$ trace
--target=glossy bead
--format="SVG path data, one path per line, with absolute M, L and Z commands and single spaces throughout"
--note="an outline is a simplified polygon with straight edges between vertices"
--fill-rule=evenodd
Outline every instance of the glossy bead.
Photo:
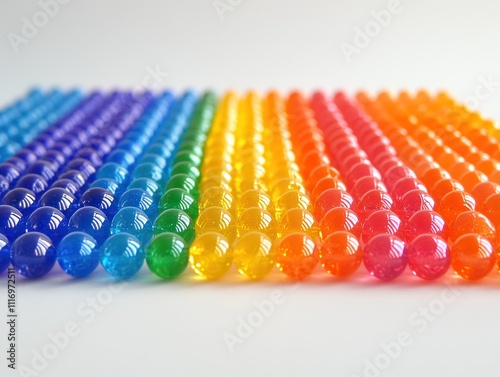
M 393 205 L 393 201 L 387 192 L 381 190 L 375 189 L 369 191 L 362 196 L 359 201 L 357 205 L 357 213 L 359 218 L 361 222 L 364 222 L 367 217 L 373 212 L 379 210 L 391 210 Z
M 404 272 L 408 261 L 407 250 L 405 243 L 401 239 L 396 236 L 387 234 L 379 234 L 371 239 L 364 247 L 363 254 L 364 254 L 363 259 L 364 264 L 369 273 L 379 279 L 387 281 L 396 278 Z
M 221 277 L 230 269 L 233 258 L 233 251 L 227 238 L 219 233 L 209 231 L 205 233 L 197 235 L 195 240 L 190 247 L 189 252 L 189 260 L 191 268 L 199 275 L 207 279 L 217 279 Z
M 117 200 L 113 194 L 105 189 L 97 187 L 87 189 L 80 199 L 80 206 L 84 207 L 87 206 L 92 206 L 97 208 L 104 212 L 108 218 L 113 218 L 113 217 L 117 211 Z
M 500 193 L 500 185 L 490 181 L 482 182 L 476 185 L 471 192 L 471 194 L 474 198 L 476 202 L 476 209 L 481 212 L 483 210 L 483 206 L 485 202 L 488 197 L 494 194 Z
M 487 216 L 490 221 L 492 222 L 496 229 L 500 229 L 500 193 L 496 193 L 489 196 L 484 203 L 482 213 Z
M 475 170 L 474 171 L 468 172 L 460 176 L 460 181 L 463 185 L 466 191 L 471 193 L 473 189 L 477 184 L 488 181 L 488 177 L 483 173 L 479 171 Z
M 140 242 L 135 236 L 124 232 L 112 235 L 103 243 L 100 249 L 100 263 L 109 274 L 118 279 L 128 279 L 134 276 L 141 268 L 144 262 L 145 254 Z
M 55 175 L 57 168 L 51 163 L 47 161 L 39 160 L 34 163 L 27 169 L 27 173 L 37 174 L 43 177 L 47 182 L 51 182 Z
M 97 241 L 98 245 L 102 245 L 110 233 L 110 224 L 105 214 L 100 210 L 94 207 L 89 206 L 87 207 L 83 207 L 77 210 L 70 218 L 68 225 L 69 231 L 79 231 L 87 233 Z
M 370 239 L 379 234 L 390 234 L 395 235 L 400 238 L 404 238 L 404 224 L 400 218 L 393 212 L 389 210 L 380 210 L 374 212 L 370 214 L 363 225 L 362 230 L 362 239 L 364 243 L 367 243 Z
M 37 209 L 30 215 L 27 221 L 27 228 L 28 232 L 39 232 L 44 234 L 51 239 L 52 243 L 57 246 L 62 238 L 66 235 L 68 222 L 66 218 L 62 212 L 52 207 L 45 206 Z
M 260 279 L 266 276 L 271 271 L 274 266 L 276 255 L 275 248 L 271 239 L 266 235 L 264 233 L 251 231 L 246 233 L 237 240 L 234 249 L 234 262 L 240 274 L 252 279 Z
M 83 188 L 87 183 L 87 179 L 85 175 L 81 172 L 77 170 L 69 170 L 59 176 L 59 179 L 67 179 L 71 180 L 77 184 L 79 188 Z
M 240 214 L 237 220 L 236 224 L 237 236 L 240 237 L 249 232 L 256 231 L 264 234 L 272 240 L 276 239 L 276 224 L 272 216 L 268 211 L 255 207 L 247 209 Z
M 189 215 L 180 210 L 171 208 L 164 211 L 157 217 L 153 224 L 153 233 L 156 235 L 167 232 L 174 233 L 182 237 L 189 246 L 193 241 L 195 237 L 195 231 L 193 221 Z
M 401 166 L 397 165 L 399 166 L 394 166 L 388 170 L 384 174 L 384 182 L 391 193 L 394 188 L 396 183 L 401 179 L 408 178 L 412 178 L 416 179 L 416 175 L 411 169 L 406 166 Z
M 8 239 L 2 234 L 0 234 L 0 274 L 1 274 L 7 269 L 10 264 L 10 244 Z
M 464 191 L 464 188 L 461 183 L 456 180 L 449 178 L 444 178 L 435 183 L 431 188 L 430 192 L 436 202 L 436 206 L 440 206 L 439 205 L 442 199 L 446 194 L 452 191 Z
M 496 229 L 489 219 L 481 213 L 476 211 L 467 211 L 459 214 L 451 225 L 450 230 L 449 240 L 453 242 L 457 240 L 460 236 L 471 233 L 478 234 L 489 240 L 494 245 L 496 241 Z
M 346 231 L 352 233 L 355 237 L 359 238 L 361 235 L 361 225 L 358 218 L 356 214 L 353 210 L 341 207 L 337 207 L 339 208 L 334 208 L 327 212 L 327 213 L 322 219 L 320 223 L 321 237 L 322 239 L 326 239 L 329 235 L 335 232 L 342 231 Z
M 328 189 L 319 195 L 314 205 L 314 216 L 319 222 L 329 210 L 339 207 L 351 209 L 354 205 L 354 198 L 348 193 L 342 190 L 338 189 Z
M 78 184 L 77 184 L 73 181 L 69 179 L 58 179 L 58 180 L 54 182 L 51 186 L 51 188 L 62 188 L 68 191 L 76 197 L 74 198 L 79 198 L 81 195 L 80 188 Z
M 328 177 L 321 179 L 315 186 L 313 190 L 311 191 L 310 198 L 313 203 L 315 202 L 321 193 L 328 189 L 340 189 L 344 191 L 348 190 L 347 189 L 345 184 L 341 181 L 337 179 L 329 177 Z
M 147 247 L 146 254 L 146 261 L 149 268 L 153 273 L 163 279 L 171 279 L 176 277 L 182 273 L 187 267 L 189 260 L 189 247 L 183 238 L 176 234 L 172 233 L 163 233 L 156 236 Z
M 168 190 L 172 188 L 180 188 L 190 193 L 193 197 L 197 199 L 199 195 L 196 182 L 193 178 L 186 174 L 175 174 L 177 175 L 171 176 L 166 186 L 165 190 Z
M 484 277 L 490 273 L 494 266 L 496 258 L 495 253 L 491 244 L 486 238 L 476 234 L 467 234 L 458 238 L 452 246 L 451 249 L 451 255 L 452 259 L 451 264 L 455 272 L 459 274 L 462 277 L 469 280 L 478 280 Z
M 0 201 L 2 200 L 5 195 L 9 190 L 10 185 L 9 182 L 9 181 L 2 176 L 0 176 Z
M 237 212 L 241 213 L 247 209 L 252 208 L 259 208 L 268 211 L 272 213 L 275 209 L 272 201 L 269 195 L 262 191 L 258 189 L 251 189 L 242 193 L 239 197 L 237 203 Z
M 304 279 L 313 273 L 317 265 L 319 257 L 317 247 L 315 241 L 307 234 L 300 232 L 290 233 L 281 239 L 276 249 L 276 264 L 279 269 L 288 276 L 293 279 Z
M 418 180 L 412 177 L 407 177 L 399 180 L 395 183 L 391 192 L 391 196 L 396 203 L 400 202 L 405 194 L 413 190 L 417 189 L 424 192 L 428 192 L 427 191 L 426 187 Z
M 96 175 L 96 179 L 105 178 L 110 178 L 117 182 L 120 186 L 126 183 L 128 179 L 128 172 L 126 168 L 116 163 L 107 163 L 102 165 Z
M 398 215 L 402 218 L 403 221 L 407 221 L 413 214 L 421 210 L 433 210 L 435 205 L 434 199 L 427 192 L 418 189 L 414 189 L 404 194 L 401 200 L 396 207 Z
M 129 189 L 122 194 L 118 203 L 118 208 L 123 208 L 129 206 L 138 208 L 145 212 L 147 216 L 151 219 L 155 219 L 157 212 L 157 207 L 156 203 L 153 198 L 146 191 L 136 188 L 132 188 L 134 189 Z
M 149 178 L 139 178 L 134 180 L 129 184 L 127 188 L 129 189 L 134 188 L 138 188 L 143 190 L 153 197 L 157 197 L 160 193 L 159 186 L 157 182 Z
M 11 206 L 18 209 L 23 215 L 23 216 L 28 217 L 37 207 L 37 199 L 35 194 L 30 190 L 23 188 L 14 188 L 7 193 L 2 200 L 2 204 Z
M 358 240 L 351 232 L 339 231 L 330 234 L 324 239 L 319 251 L 319 259 L 322 266 L 327 272 L 335 276 L 342 277 L 347 277 L 356 271 L 362 262 L 362 252 L 360 243 Z
M 135 162 L 135 158 L 133 154 L 126 150 L 122 149 L 116 149 L 108 155 L 106 159 L 107 164 L 108 163 L 116 163 L 126 168 L 128 168 L 134 164 Z
M 289 210 L 294 208 L 298 208 L 312 212 L 312 208 L 311 203 L 307 195 L 297 190 L 293 190 L 285 193 L 278 199 L 276 204 L 275 211 L 275 215 L 278 220 Z
M 208 207 L 200 213 L 196 221 L 195 228 L 196 234 L 199 235 L 208 232 L 216 232 L 225 237 L 228 241 L 232 243 L 236 237 L 236 225 L 230 213 L 221 207 Z
M 48 184 L 46 180 L 41 176 L 37 174 L 28 174 L 21 177 L 17 183 L 16 187 L 24 188 L 28 189 L 33 192 L 38 199 L 48 188 Z
M 21 235 L 12 245 L 11 254 L 11 261 L 17 273 L 28 278 L 38 278 L 47 274 L 53 267 L 56 261 L 56 251 L 50 239 L 42 233 L 36 232 L 32 232 Z
M 294 208 L 287 211 L 281 218 L 278 223 L 278 236 L 281 238 L 291 233 L 304 233 L 308 235 L 315 241 L 319 239 L 319 227 L 312 214 L 306 210 L 298 208 Z
M 153 236 L 153 224 L 145 213 L 138 208 L 132 207 L 125 207 L 120 209 L 113 218 L 110 227 L 110 234 L 116 234 L 124 232 L 131 234 L 138 238 L 143 246 L 147 245 Z
M 160 155 L 151 153 L 146 153 L 148 154 L 143 155 L 141 159 L 141 163 L 152 163 L 156 165 L 161 169 L 165 169 L 166 168 L 168 164 L 168 160 Z
M 86 180 L 90 179 L 93 180 L 93 178 L 96 172 L 96 169 L 93 164 L 89 161 L 83 158 L 75 158 L 66 165 L 66 170 L 75 170 L 79 171 L 85 176 Z
M 442 216 L 434 211 L 423 210 L 415 213 L 408 221 L 405 228 L 405 240 L 408 244 L 416 237 L 422 234 L 435 234 L 448 241 L 449 233 L 449 228 Z
M 433 280 L 445 275 L 450 266 L 451 262 L 450 250 L 445 240 L 435 234 L 422 234 L 413 239 L 408 248 L 408 265 L 414 275 L 426 280 Z
M 50 206 L 55 208 L 61 211 L 66 217 L 70 217 L 77 208 L 77 204 L 75 196 L 65 189 L 61 188 L 51 188 L 44 193 L 39 201 L 39 206 Z
M 180 210 L 189 215 L 194 222 L 198 216 L 198 203 L 190 194 L 183 190 L 178 188 L 174 188 L 167 191 L 162 197 L 158 206 L 158 212 L 162 212 L 170 208 Z
M 451 225 L 458 215 L 463 212 L 475 210 L 475 200 L 471 195 L 464 192 L 458 191 L 452 191 L 447 194 L 443 197 L 439 206 L 438 211 L 443 218 L 444 218 L 448 225 Z
M 163 183 L 165 177 L 161 168 L 156 165 L 152 163 L 141 163 L 136 166 L 132 174 L 132 179 L 145 178 L 149 178 L 153 180 L 158 183 Z
M 113 195 L 119 196 L 121 194 L 120 185 L 114 179 L 108 178 L 102 178 L 95 180 L 90 186 L 90 188 L 102 188 L 108 191 Z
M 10 163 L 0 163 L 0 175 L 4 177 L 9 183 L 10 185 L 14 186 L 17 181 L 21 175 L 20 171 L 17 167 Z
M 96 240 L 85 232 L 72 232 L 64 237 L 60 242 L 57 248 L 57 261 L 64 272 L 69 275 L 76 278 L 82 278 L 88 276 L 96 269 L 99 264 L 99 249 Z
M 199 180 L 201 175 L 200 170 L 195 166 L 188 162 L 179 162 L 172 167 L 171 175 L 182 174 L 186 174 L 190 176 L 195 180 Z

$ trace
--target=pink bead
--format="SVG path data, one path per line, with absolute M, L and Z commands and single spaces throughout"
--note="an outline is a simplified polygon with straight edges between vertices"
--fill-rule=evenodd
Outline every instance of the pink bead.
M 410 177 L 406 177 L 401 179 L 396 182 L 390 194 L 395 202 L 398 203 L 400 202 L 402 198 L 406 193 L 415 189 L 418 189 L 422 191 L 427 192 L 427 190 L 424 184 L 418 180 L 414 178 Z
M 428 210 L 423 210 L 417 212 L 411 216 L 406 225 L 405 232 L 405 239 L 408 244 L 416 237 L 423 234 L 435 234 L 446 240 L 449 238 L 449 230 L 445 221 L 441 215 L 436 212 Z
M 423 234 L 414 239 L 409 246 L 408 251 L 408 264 L 414 275 L 426 280 L 434 280 L 444 275 L 449 269 L 451 262 L 450 250 L 445 240 L 434 234 Z
M 382 178 L 379 172 L 374 166 L 369 163 L 365 163 L 361 162 L 351 167 L 348 171 L 346 175 L 346 182 L 348 186 L 353 187 L 357 181 L 362 178 L 368 176 L 372 176 L 377 178 L 381 180 Z
M 397 205 L 397 212 L 404 221 L 407 221 L 415 213 L 421 210 L 433 210 L 435 205 L 434 199 L 426 191 L 415 189 L 408 192 L 403 196 L 401 200 Z
M 400 238 L 404 238 L 404 229 L 403 224 L 399 217 L 393 212 L 389 210 L 380 210 L 374 212 L 370 214 L 363 225 L 362 230 L 362 238 L 363 242 L 367 243 L 370 239 L 379 234 L 390 234 L 398 236 Z
M 379 234 L 371 239 L 365 246 L 363 251 L 364 255 L 363 260 L 365 266 L 369 273 L 379 279 L 384 280 L 391 280 L 397 277 L 403 273 L 406 267 L 408 259 L 406 245 L 401 239 L 396 236 L 387 234 Z
M 395 185 L 400 179 L 409 177 L 416 179 L 416 175 L 411 169 L 406 166 L 394 166 L 384 173 L 383 179 L 389 191 L 392 191 Z
M 378 189 L 374 189 L 365 193 L 361 198 L 358 203 L 357 208 L 358 215 L 360 218 L 361 222 L 364 222 L 369 215 L 373 212 L 384 209 L 388 210 L 392 210 L 393 203 L 392 199 L 387 192 Z
M 386 187 L 380 179 L 373 176 L 368 176 L 358 179 L 352 188 L 351 192 L 356 199 L 360 199 L 364 194 L 371 190 L 376 189 L 381 190 L 387 192 Z

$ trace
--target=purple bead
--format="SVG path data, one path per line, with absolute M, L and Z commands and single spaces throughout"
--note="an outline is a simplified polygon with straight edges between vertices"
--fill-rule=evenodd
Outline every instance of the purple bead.
M 17 209 L 22 213 L 24 217 L 28 217 L 37 207 L 37 199 L 35 194 L 31 190 L 24 188 L 15 188 L 6 193 L 2 200 L 2 204 L 11 206 Z
M 28 174 L 21 177 L 17 183 L 16 187 L 25 188 L 31 190 L 38 198 L 47 190 L 49 186 L 47 181 L 40 175 L 36 174 Z

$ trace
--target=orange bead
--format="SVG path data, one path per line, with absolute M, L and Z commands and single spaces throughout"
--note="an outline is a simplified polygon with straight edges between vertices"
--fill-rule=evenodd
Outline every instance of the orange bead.
M 338 277 L 345 277 L 350 275 L 356 271 L 361 263 L 362 259 L 362 251 L 358 240 L 352 233 L 340 231 L 331 234 L 324 240 L 319 251 L 319 255 L 320 263 L 327 272 Z
M 293 279 L 303 279 L 310 275 L 316 268 L 318 261 L 318 252 L 316 244 L 313 239 L 304 233 L 290 233 L 279 242 L 276 251 L 276 259 L 277 267 L 284 273 Z
M 472 191 L 471 194 L 476 201 L 476 209 L 482 213 L 484 203 L 488 197 L 492 195 L 500 192 L 500 184 L 494 183 L 495 182 L 485 181 L 487 182 L 482 182 L 476 185 Z
M 332 209 L 325 214 L 320 223 L 321 239 L 326 239 L 328 235 L 338 231 L 347 231 L 355 235 L 358 239 L 361 235 L 362 228 L 357 215 L 353 210 L 346 208 L 339 207 Z
M 428 169 L 421 175 L 421 179 L 419 179 L 423 182 L 426 187 L 433 187 L 436 183 L 442 179 L 447 178 L 451 178 L 450 174 L 445 170 L 439 167 L 433 167 L 429 169 Z
M 312 214 L 308 211 L 303 209 L 298 208 L 294 208 L 287 211 L 281 218 L 278 223 L 278 236 L 281 238 L 291 233 L 295 233 L 299 232 L 308 234 L 313 240 L 319 240 L 319 228 Z
M 467 234 L 458 238 L 451 248 L 451 252 L 452 260 L 451 264 L 456 273 L 468 280 L 478 280 L 488 275 L 493 268 L 495 263 L 496 255 L 490 242 L 485 238 L 477 234 Z
M 489 176 L 490 181 L 494 182 L 498 184 L 500 184 L 500 171 L 496 171 Z
M 451 225 L 458 215 L 463 212 L 475 210 L 475 201 L 473 197 L 465 192 L 461 191 L 452 191 L 445 195 L 442 199 L 439 205 L 438 210 L 439 214 L 444 218 L 448 225 Z
M 484 237 L 494 244 L 496 237 L 495 233 L 496 229 L 489 219 L 481 213 L 476 211 L 463 212 L 457 217 L 450 228 L 449 240 L 453 242 L 463 235 L 473 233 L 478 234 Z
M 450 168 L 449 172 L 454 178 L 458 179 L 466 173 L 471 172 L 469 171 L 474 171 L 475 169 L 474 165 L 462 160 L 462 161 L 457 162 Z
M 299 161 L 299 165 L 303 168 L 301 170 L 304 174 L 304 178 L 308 179 L 308 174 L 315 168 L 320 165 L 329 165 L 330 161 L 325 155 L 317 151 L 311 151 L 301 159 Z
M 344 183 L 337 179 L 329 177 L 325 177 L 316 183 L 313 190 L 311 191 L 310 198 L 313 203 L 315 203 L 317 199 L 322 193 L 328 189 L 340 189 L 346 192 L 346 187 Z
M 489 220 L 493 223 L 493 224 L 498 230 L 500 227 L 500 192 L 492 195 L 487 198 L 483 205 L 483 209 L 482 213 L 487 216 Z
M 477 169 L 481 171 L 487 175 L 488 176 L 495 172 L 496 171 L 500 171 L 500 164 L 497 160 L 493 159 L 489 158 L 491 159 L 483 160 L 476 165 Z
M 462 184 L 456 180 L 449 178 L 445 178 L 438 181 L 435 185 L 431 187 L 431 191 L 430 192 L 433 197 L 436 201 L 436 206 L 438 206 L 442 198 L 448 193 L 452 191 L 464 191 L 464 188 Z
M 333 168 L 332 166 L 326 165 L 321 165 L 312 170 L 308 178 L 307 185 L 308 190 L 311 191 L 313 190 L 315 185 L 322 179 L 328 177 L 336 179 L 340 179 L 340 174 L 337 169 Z
M 477 170 L 473 171 L 470 171 L 461 176 L 459 180 L 463 185 L 466 191 L 471 193 L 473 189 L 477 184 L 488 181 L 488 177 L 483 173 Z

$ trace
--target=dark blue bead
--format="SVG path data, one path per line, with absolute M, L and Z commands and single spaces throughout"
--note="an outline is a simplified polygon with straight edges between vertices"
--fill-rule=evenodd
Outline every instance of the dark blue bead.
M 61 152 L 66 158 L 70 158 L 72 156 L 73 152 L 71 148 L 65 144 L 60 142 L 56 143 L 55 143 L 51 150 L 53 150 Z
M 101 166 L 103 162 L 99 156 L 92 148 L 88 147 L 86 148 L 80 149 L 76 155 L 76 157 L 80 157 L 89 160 L 93 165 L 97 167 Z
M 6 178 L 2 176 L 0 176 L 0 201 L 3 199 L 4 195 L 8 192 L 10 185 Z
M 15 239 L 26 232 L 26 223 L 24 218 L 21 212 L 17 209 L 11 206 L 5 205 L 0 205 L 0 233 L 6 236 L 11 244 L 13 243 Z
M 39 202 L 39 206 L 50 206 L 55 208 L 59 210 L 67 217 L 69 217 L 73 214 L 77 207 L 77 202 L 75 196 L 65 189 L 56 187 L 48 190 L 41 198 Z
M 27 221 L 27 229 L 29 233 L 33 231 L 42 233 L 50 238 L 54 245 L 57 245 L 67 232 L 67 227 L 68 221 L 62 212 L 52 207 L 44 206 L 37 209 L 30 215 Z
M 36 196 L 38 198 L 47 190 L 49 186 L 47 181 L 40 175 L 36 174 L 28 174 L 21 177 L 17 183 L 16 187 L 26 188 L 32 191 Z
M 84 207 L 89 206 L 95 207 L 103 211 L 106 216 L 111 220 L 116 213 L 118 205 L 117 203 L 118 201 L 113 194 L 109 191 L 103 188 L 97 187 L 92 188 L 84 192 L 80 200 L 80 206 Z
M 15 157 L 11 157 L 4 162 L 7 162 L 17 167 L 20 172 L 24 172 L 25 171 L 27 167 L 27 163 L 22 159 L 14 156 Z
M 82 278 L 87 276 L 95 270 L 99 263 L 99 250 L 96 239 L 84 232 L 72 232 L 64 237 L 59 244 L 57 248 L 57 260 L 64 272 L 76 278 Z
M 25 148 L 30 150 L 39 158 L 40 158 L 46 153 L 47 149 L 43 144 L 35 141 L 27 145 L 26 146 Z
M 19 187 L 11 190 L 6 194 L 2 200 L 2 204 L 11 206 L 17 209 L 27 218 L 37 207 L 37 199 L 35 194 L 31 190 L 24 188 Z
M 57 170 L 57 167 L 53 164 L 47 161 L 45 161 L 39 160 L 31 165 L 27 170 L 27 173 L 31 173 L 41 175 L 47 182 L 51 182 L 54 178 Z
M 72 180 L 65 178 L 61 179 L 59 179 L 51 185 L 51 188 L 57 188 L 55 187 L 66 189 L 78 199 L 81 195 L 80 189 L 79 185 Z
M 111 148 L 108 144 L 104 143 L 101 139 L 97 138 L 92 138 L 87 142 L 87 146 L 93 148 L 100 158 L 102 158 L 107 155 L 111 152 Z
M 29 165 L 33 163 L 37 160 L 37 156 L 30 150 L 26 149 L 20 149 L 15 155 L 15 157 L 21 158 L 22 160 L 26 162 L 27 165 Z
M 72 170 L 76 170 L 81 172 L 86 178 L 86 180 L 91 178 L 95 175 L 96 171 L 96 169 L 91 162 L 83 158 L 76 158 L 66 164 L 66 169 L 67 171 Z
M 69 179 L 71 180 L 81 188 L 85 186 L 87 181 L 87 179 L 83 173 L 77 170 L 69 170 L 59 176 L 59 179 Z
M 30 232 L 21 236 L 12 244 L 11 255 L 12 264 L 18 273 L 28 278 L 38 278 L 47 274 L 53 267 L 56 261 L 56 251 L 50 239 L 42 233 L 36 232 Z
M 4 235 L 0 234 L 0 274 L 1 274 L 7 269 L 10 264 L 10 245 L 8 240 Z
M 14 185 L 20 177 L 21 173 L 18 168 L 13 165 L 9 163 L 4 163 L 0 164 L 0 175 L 4 177 L 9 183 L 9 184 Z
M 121 195 L 121 192 L 119 184 L 113 179 L 109 178 L 101 178 L 96 180 L 89 186 L 92 187 L 100 187 L 110 192 L 114 195 L 117 196 Z
M 84 232 L 92 236 L 96 240 L 98 245 L 102 245 L 110 234 L 110 223 L 105 214 L 97 208 L 89 206 L 87 207 L 83 207 L 77 210 L 71 217 L 68 224 L 70 231 L 79 231 Z
M 62 166 L 66 163 L 66 156 L 61 152 L 57 150 L 50 150 L 43 156 L 42 160 L 50 162 L 57 166 L 57 168 L 61 167 Z

